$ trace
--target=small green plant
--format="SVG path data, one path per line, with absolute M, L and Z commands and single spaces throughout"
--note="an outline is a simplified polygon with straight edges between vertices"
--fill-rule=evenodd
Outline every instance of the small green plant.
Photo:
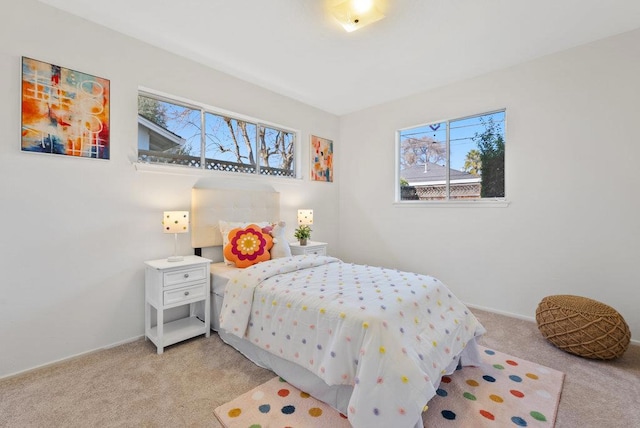
M 294 237 L 299 240 L 305 240 L 310 239 L 312 230 L 309 225 L 300 225 L 294 232 Z

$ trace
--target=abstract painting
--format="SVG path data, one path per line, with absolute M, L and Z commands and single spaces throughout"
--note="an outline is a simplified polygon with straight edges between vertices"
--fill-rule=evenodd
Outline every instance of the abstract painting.
M 109 159 L 110 150 L 109 139 L 110 134 L 109 119 L 110 84 L 109 80 L 29 58 L 22 57 L 22 130 L 21 147 L 23 151 L 102 159 Z
M 312 135 L 311 138 L 311 181 L 318 181 L 333 182 L 333 141 Z

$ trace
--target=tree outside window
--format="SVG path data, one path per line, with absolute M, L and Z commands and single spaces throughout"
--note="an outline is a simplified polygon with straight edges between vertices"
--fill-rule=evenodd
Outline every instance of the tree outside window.
M 139 131 L 138 158 L 140 162 L 173 164 L 204 169 L 278 176 L 295 177 L 295 132 L 228 116 L 146 94 L 138 94 L 138 127 Z
M 431 201 L 446 200 L 472 200 L 505 198 L 504 170 L 505 138 L 504 134 L 505 110 L 458 119 L 439 122 L 398 131 L 399 169 L 400 201 L 415 200 Z

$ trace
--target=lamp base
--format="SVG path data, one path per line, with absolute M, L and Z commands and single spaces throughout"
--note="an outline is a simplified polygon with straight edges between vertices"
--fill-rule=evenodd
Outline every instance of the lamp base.
M 184 259 L 184 257 L 182 256 L 171 256 L 167 258 L 168 263 L 169 262 L 174 262 L 183 261 Z

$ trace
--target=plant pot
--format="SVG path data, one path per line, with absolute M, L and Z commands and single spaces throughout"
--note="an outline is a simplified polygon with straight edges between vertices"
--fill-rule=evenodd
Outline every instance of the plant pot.
M 304 239 L 300 239 L 299 241 L 301 246 L 306 246 L 307 244 L 307 240 L 306 238 Z

